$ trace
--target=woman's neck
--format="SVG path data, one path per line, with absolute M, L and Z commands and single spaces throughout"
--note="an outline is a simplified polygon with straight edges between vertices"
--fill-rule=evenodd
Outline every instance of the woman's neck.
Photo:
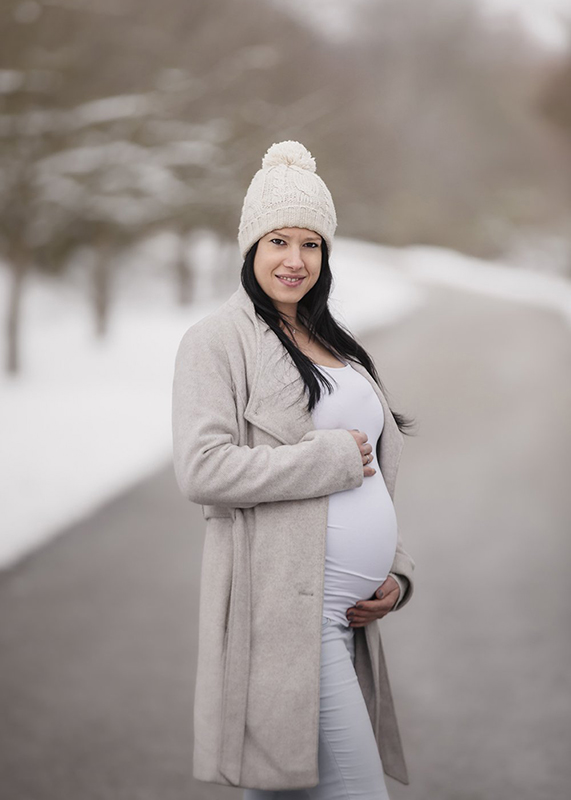
M 298 303 L 292 303 L 284 304 L 280 303 L 276 304 L 276 308 L 282 317 L 286 319 L 288 323 L 292 324 L 293 326 L 297 326 L 298 323 L 297 318 L 297 311 Z

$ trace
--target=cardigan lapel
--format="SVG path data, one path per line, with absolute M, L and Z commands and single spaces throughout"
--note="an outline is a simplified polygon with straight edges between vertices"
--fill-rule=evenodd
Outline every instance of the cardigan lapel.
M 270 327 L 259 325 L 258 360 L 256 373 L 251 393 L 244 415 L 248 421 L 272 435 L 283 444 L 296 444 L 308 432 L 315 428 L 312 419 L 306 408 L 307 396 L 303 391 L 304 385 L 296 366 Z
M 303 393 L 304 385 L 298 370 L 272 329 L 256 315 L 253 303 L 241 283 L 234 296 L 237 302 L 244 308 L 254 325 L 256 336 L 256 367 L 250 396 L 243 416 L 250 422 L 271 435 L 283 444 L 296 444 L 308 432 L 314 428 L 311 415 L 306 410 L 307 395 Z

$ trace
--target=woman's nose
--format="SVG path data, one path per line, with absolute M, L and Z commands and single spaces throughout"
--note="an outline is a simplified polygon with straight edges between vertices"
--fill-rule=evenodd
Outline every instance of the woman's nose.
M 284 260 L 284 266 L 288 266 L 293 268 L 298 267 L 303 267 L 304 263 L 302 258 L 300 248 L 293 247 L 288 249 L 288 251 Z

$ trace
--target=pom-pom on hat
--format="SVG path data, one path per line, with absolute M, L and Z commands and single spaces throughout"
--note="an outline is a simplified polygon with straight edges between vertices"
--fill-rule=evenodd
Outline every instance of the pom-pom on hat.
M 337 223 L 336 214 L 331 194 L 323 181 L 316 173 L 316 163 L 310 152 L 299 142 L 289 140 L 271 145 L 262 161 L 262 168 L 254 175 L 244 199 L 238 233 L 238 242 L 243 259 L 253 244 L 270 231 L 284 227 L 297 227 L 315 231 L 323 237 L 330 253 Z

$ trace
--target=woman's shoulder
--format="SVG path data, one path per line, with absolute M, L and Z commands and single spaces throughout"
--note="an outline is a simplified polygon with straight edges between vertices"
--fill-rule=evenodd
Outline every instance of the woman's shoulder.
M 254 321 L 243 300 L 241 291 L 237 289 L 222 305 L 206 314 L 190 326 L 183 335 L 179 347 L 179 352 L 189 349 L 205 348 L 212 354 L 220 353 L 228 356 L 245 339 L 250 339 L 255 343 Z

